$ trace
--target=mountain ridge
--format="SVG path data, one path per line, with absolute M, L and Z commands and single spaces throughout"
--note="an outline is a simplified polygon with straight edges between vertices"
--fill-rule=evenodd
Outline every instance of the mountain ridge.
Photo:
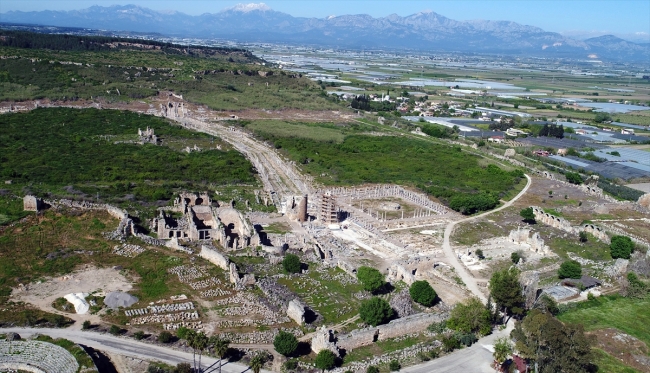
M 632 61 L 648 61 L 650 57 L 650 47 L 607 35 L 581 41 L 539 28 L 510 21 L 479 20 L 461 21 L 451 19 L 432 11 L 424 11 L 405 16 L 394 14 L 376 18 L 366 14 L 341 15 L 322 18 L 293 17 L 289 14 L 276 11 L 263 3 L 255 4 L 240 4 L 216 13 L 204 13 L 195 17 L 181 12 L 161 12 L 134 5 L 92 6 L 82 10 L 25 12 L 15 11 L 0 13 L 0 22 L 25 23 L 64 27 L 77 27 L 118 31 L 149 32 L 176 36 L 210 38 L 225 38 L 243 42 L 266 42 L 307 44 L 351 48 L 382 48 L 435 51 L 440 52 L 448 51 L 505 54 L 522 54 L 543 57 L 593 58 L 594 54 L 600 59 Z

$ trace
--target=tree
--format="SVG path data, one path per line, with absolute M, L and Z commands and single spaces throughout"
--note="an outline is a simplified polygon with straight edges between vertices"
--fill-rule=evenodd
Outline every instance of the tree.
M 188 333 L 187 337 L 188 344 L 193 350 L 193 358 L 195 356 L 198 350 L 198 362 L 194 359 L 194 372 L 201 372 L 201 360 L 203 351 L 207 348 L 209 342 L 209 338 L 202 332 L 197 333 L 193 331 Z
M 577 279 L 581 278 L 582 274 L 581 264 L 575 260 L 570 260 L 562 263 L 558 271 L 558 277 L 562 279 L 567 278 Z
M 170 343 L 173 337 L 171 333 L 167 331 L 164 331 L 160 333 L 157 338 L 160 343 Z
M 434 305 L 437 297 L 437 295 L 435 291 L 428 282 L 424 280 L 416 281 L 409 287 L 409 293 L 412 299 L 416 302 L 426 307 L 430 307 Z
M 300 260 L 298 256 L 293 254 L 287 254 L 284 258 L 282 264 L 283 267 L 286 272 L 291 273 L 299 273 L 301 270 L 301 264 Z
M 321 350 L 317 355 L 315 360 L 315 364 L 316 368 L 321 369 L 321 372 L 324 372 L 326 370 L 330 370 L 335 367 L 336 359 L 336 355 L 332 351 L 325 349 L 327 350 Z
M 520 211 L 520 215 L 524 220 L 524 222 L 531 224 L 536 224 L 535 215 L 532 207 L 527 207 L 529 208 L 525 208 Z
M 491 313 L 479 299 L 475 298 L 471 298 L 464 302 L 458 303 L 450 313 L 450 317 L 447 321 L 447 327 L 454 330 L 466 333 L 475 333 L 483 335 L 487 335 L 491 332 L 492 326 Z
M 519 270 L 511 267 L 511 268 L 495 272 L 491 277 L 489 284 L 490 295 L 496 304 L 498 309 L 502 309 L 506 315 L 519 315 L 523 314 L 525 306 L 525 299 L 522 292 L 522 287 L 519 281 Z
M 611 238 L 610 249 L 610 253 L 612 258 L 616 259 L 621 258 L 625 259 L 629 259 L 632 252 L 634 248 L 634 243 L 629 237 L 625 236 L 614 236 Z
M 227 353 L 229 348 L 230 340 L 221 338 L 217 336 L 211 336 L 209 343 L 214 351 L 214 353 L 220 358 L 219 365 L 219 373 L 221 373 L 222 361 L 224 357 Z
M 568 372 L 589 372 L 592 368 L 591 341 L 584 333 L 584 327 L 579 324 L 563 324 L 550 314 L 533 308 L 521 322 L 516 323 L 515 328 L 510 335 L 515 341 L 515 348 L 520 356 L 534 361 L 537 367 L 536 372 L 543 373 Z
M 377 297 L 373 297 L 370 299 L 362 301 L 360 308 L 360 318 L 367 324 L 374 326 L 385 323 L 395 314 L 388 302 L 383 299 Z
M 281 354 L 285 356 L 289 356 L 293 354 L 297 350 L 298 346 L 298 341 L 296 337 L 292 334 L 281 330 L 275 338 L 273 343 L 276 351 Z
M 588 236 L 586 232 L 584 231 L 580 231 L 579 234 L 579 241 L 583 243 L 584 243 L 588 241 Z
M 564 174 L 567 181 L 568 183 L 579 185 L 583 183 L 583 180 L 580 174 L 576 172 L 568 172 Z
M 501 338 L 497 338 L 494 344 L 494 350 L 493 355 L 495 362 L 498 366 L 502 365 L 506 360 L 513 352 L 513 348 L 510 340 L 504 337 L 499 337 Z
M 191 330 L 185 327 L 182 326 L 177 329 L 176 334 L 178 338 L 186 340 L 189 332 Z
M 258 353 L 251 359 L 249 365 L 251 370 L 255 373 L 259 373 L 266 361 L 266 357 L 263 353 Z
M 365 290 L 369 291 L 374 293 L 381 289 L 385 284 L 384 276 L 376 269 L 366 266 L 362 266 L 357 269 L 357 278 L 362 284 Z

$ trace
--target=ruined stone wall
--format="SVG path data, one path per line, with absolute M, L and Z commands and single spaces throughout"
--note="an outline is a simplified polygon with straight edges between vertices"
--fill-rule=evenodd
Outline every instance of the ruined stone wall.
M 293 320 L 299 325 L 305 325 L 305 307 L 298 299 L 294 299 L 289 302 L 287 310 L 287 316 Z
M 415 282 L 415 277 L 412 272 L 401 265 L 397 264 L 393 264 L 389 269 L 387 279 L 392 282 L 395 281 L 403 281 L 407 284 L 410 285 Z
M 226 257 L 220 253 L 214 248 L 206 245 L 202 245 L 199 255 L 203 258 L 209 261 L 216 266 L 225 270 L 229 270 L 230 260 Z
M 441 321 L 445 319 L 446 315 L 442 314 L 426 313 L 420 313 L 391 321 L 388 324 L 356 330 L 344 336 L 340 336 L 337 342 L 337 346 L 348 351 L 353 349 L 371 344 L 378 340 L 384 340 L 424 331 L 431 323 Z

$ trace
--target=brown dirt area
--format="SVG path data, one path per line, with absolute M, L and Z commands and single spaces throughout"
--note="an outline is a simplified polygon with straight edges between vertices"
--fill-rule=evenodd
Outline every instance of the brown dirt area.
M 650 372 L 650 349 L 641 341 L 614 328 L 609 328 L 588 333 L 595 336 L 597 341 L 597 347 L 605 351 L 612 356 L 622 361 L 627 365 L 636 369 L 642 372 Z

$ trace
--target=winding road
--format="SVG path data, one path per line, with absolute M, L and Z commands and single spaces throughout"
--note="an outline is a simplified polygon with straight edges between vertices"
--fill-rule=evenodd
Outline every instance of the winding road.
M 464 265 L 460 262 L 450 243 L 450 237 L 458 223 L 464 223 L 484 217 L 509 207 L 527 192 L 532 183 L 532 180 L 528 175 L 524 174 L 527 179 L 527 184 L 515 197 L 498 208 L 484 213 L 449 223 L 446 228 L 444 234 L 443 249 L 445 254 L 448 259 L 450 264 L 454 267 L 456 273 L 462 280 L 465 284 L 468 290 L 485 303 L 487 302 L 487 298 L 479 288 L 475 278 L 469 273 Z

